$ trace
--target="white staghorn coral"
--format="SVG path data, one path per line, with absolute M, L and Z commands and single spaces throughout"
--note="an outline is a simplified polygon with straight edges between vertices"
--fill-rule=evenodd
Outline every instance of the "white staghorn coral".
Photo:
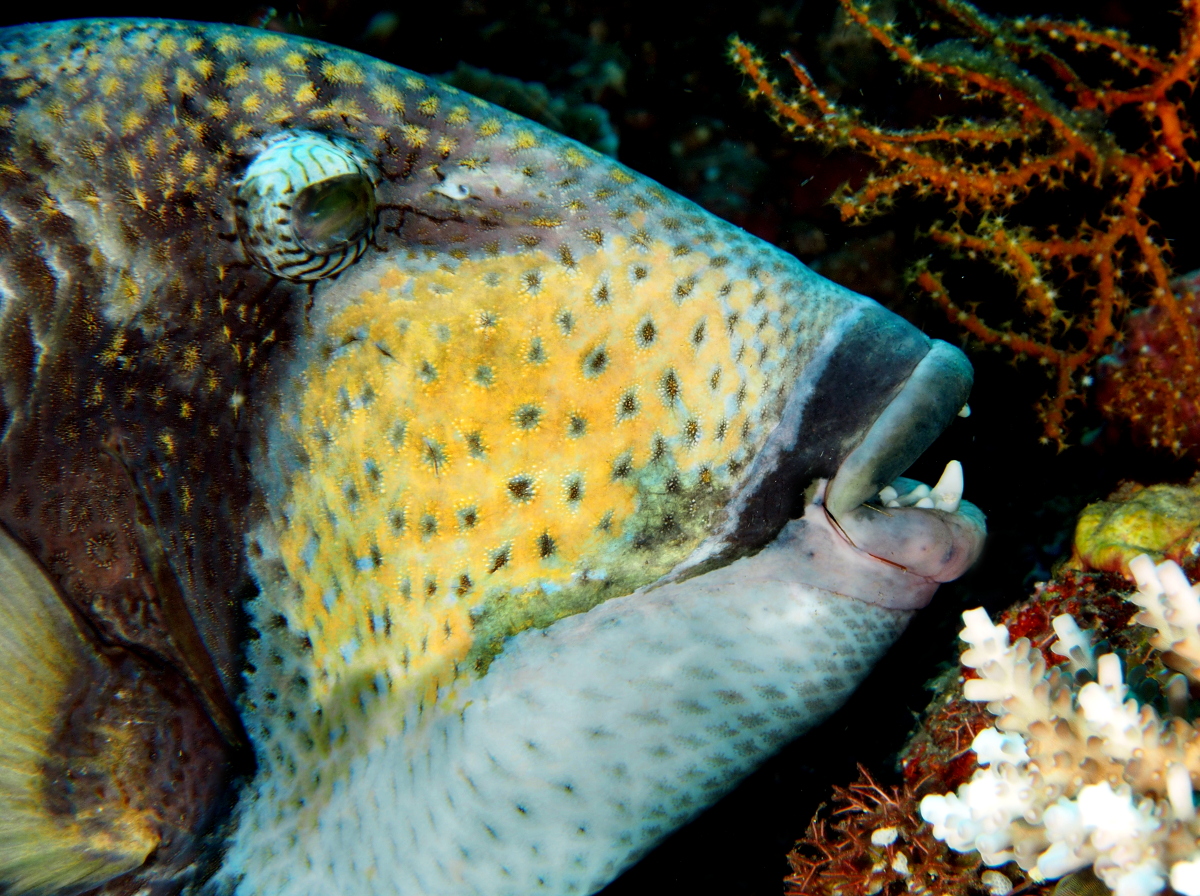
M 979 733 L 972 744 L 980 769 L 955 793 L 925 796 L 920 805 L 921 816 L 933 825 L 934 835 L 959 852 L 978 850 L 986 864 L 996 866 L 1013 859 L 1036 879 L 1053 879 L 1091 865 L 1099 878 L 1119 896 L 1151 896 L 1169 887 L 1184 896 L 1200 896 L 1200 821 L 1196 818 L 1194 786 L 1200 781 L 1200 732 L 1182 717 L 1161 718 L 1154 708 L 1128 698 L 1119 657 L 1112 654 L 1095 657 L 1089 639 L 1068 614 L 1053 621 L 1058 640 L 1050 649 L 1069 662 L 1049 670 L 1042 654 L 1023 638 L 1010 645 L 1007 629 L 994 624 L 983 609 L 964 612 L 962 665 L 975 669 L 979 677 L 964 682 L 964 697 L 986 703 L 997 722 Z M 1132 599 L 1142 610 L 1136 620 L 1154 630 L 1151 642 L 1195 683 L 1200 683 L 1200 588 L 1190 585 L 1175 562 L 1156 565 L 1144 555 L 1129 563 L 1139 587 Z M 1165 687 L 1172 710 L 1186 709 L 1187 680 L 1177 675 Z M 1073 674 L 1085 671 L 1095 680 L 1077 688 Z

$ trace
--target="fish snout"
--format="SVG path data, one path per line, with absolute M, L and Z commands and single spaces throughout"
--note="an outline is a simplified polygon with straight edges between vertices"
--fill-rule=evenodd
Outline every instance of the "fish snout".
M 966 404 L 973 378 L 970 364 L 960 350 L 940 340 L 932 340 L 927 353 L 922 357 L 893 398 L 875 420 L 860 443 L 842 463 L 828 488 L 825 505 L 836 515 L 844 513 L 858 506 L 887 486 L 927 449 Z

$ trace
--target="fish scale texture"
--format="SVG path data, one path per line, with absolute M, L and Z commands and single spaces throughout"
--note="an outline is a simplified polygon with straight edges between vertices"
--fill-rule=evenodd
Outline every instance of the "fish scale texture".
M 907 623 L 911 613 L 888 610 L 796 583 L 757 583 L 745 590 L 733 584 L 751 561 L 737 561 L 714 581 L 696 580 L 612 600 L 591 611 L 516 637 L 484 676 L 423 712 L 410 711 L 395 730 L 341 768 L 320 805 L 300 805 L 286 780 L 263 779 L 246 797 L 220 885 L 241 894 L 288 896 L 325 892 L 376 894 L 472 894 L 589 893 L 597 890 L 671 831 L 725 793 L 758 763 L 840 705 Z

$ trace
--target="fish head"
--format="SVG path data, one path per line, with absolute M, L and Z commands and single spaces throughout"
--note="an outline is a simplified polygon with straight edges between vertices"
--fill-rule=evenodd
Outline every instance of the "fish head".
M 417 91 L 374 72 L 376 94 L 387 87 L 410 104 L 435 110 L 424 119 L 446 149 L 420 167 L 394 148 L 407 126 L 379 118 L 384 140 L 364 140 L 363 131 L 289 131 L 267 136 L 236 188 L 246 201 L 238 227 L 248 253 L 261 265 L 268 252 L 301 244 L 296 196 L 325 189 L 332 178 L 305 161 L 343 155 L 370 202 L 349 191 L 339 197 L 361 215 L 358 256 L 337 252 L 335 275 L 314 277 L 300 335 L 283 349 L 278 409 L 265 419 L 261 468 L 271 514 L 256 546 L 294 596 L 280 605 L 290 627 L 328 655 L 386 667 L 429 632 L 445 649 L 425 651 L 431 689 L 446 685 L 450 668 L 482 672 L 506 639 L 663 579 L 696 575 L 763 548 L 804 507 L 806 487 L 830 478 L 828 506 L 835 515 L 850 511 L 898 476 L 966 402 L 972 373 L 959 350 L 928 338 L 881 306 L 818 277 L 798 262 L 607 158 L 528 122 L 430 82 Z M 274 181 L 283 178 L 292 190 L 274 199 Z M 369 620 L 387 610 L 387 634 Z

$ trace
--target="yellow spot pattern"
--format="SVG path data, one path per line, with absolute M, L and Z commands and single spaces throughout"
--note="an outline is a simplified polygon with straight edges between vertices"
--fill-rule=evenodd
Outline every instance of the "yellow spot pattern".
M 699 257 L 678 257 L 663 243 L 648 250 L 615 236 L 601 250 L 568 259 L 539 252 L 472 260 L 416 274 L 390 266 L 350 299 L 325 328 L 331 352 L 306 370 L 294 437 L 311 467 L 292 481 L 287 526 L 279 538 L 281 560 L 300 593 L 287 611 L 290 627 L 312 643 L 313 699 L 322 704 L 339 684 L 381 667 L 420 686 L 405 689 L 431 698 L 457 675 L 473 644 L 469 611 L 488 598 L 519 606 L 608 562 L 638 509 L 646 471 L 666 463 L 663 489 L 685 492 L 707 487 L 735 447 L 746 412 L 721 413 L 720 407 L 756 407 L 761 384 L 740 377 L 733 362 L 735 333 L 714 297 L 722 292 L 733 306 L 748 306 L 753 286 L 727 279 Z M 667 569 L 647 569 L 650 580 Z

